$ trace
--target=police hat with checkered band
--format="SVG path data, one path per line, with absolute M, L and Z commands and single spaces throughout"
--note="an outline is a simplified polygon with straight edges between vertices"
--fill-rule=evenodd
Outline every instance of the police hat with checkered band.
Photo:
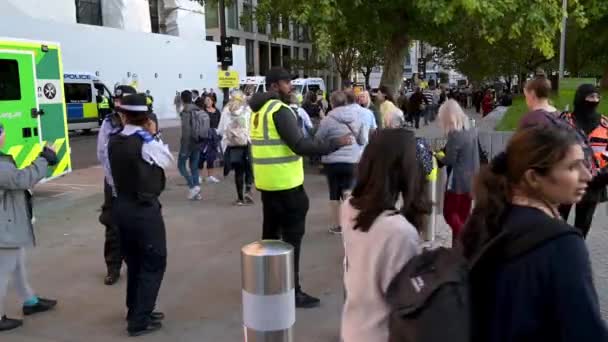
M 147 104 L 147 98 L 146 94 L 127 94 L 122 97 L 121 103 L 118 107 L 118 111 L 128 115 L 129 114 L 135 115 L 142 114 L 149 114 L 150 110 Z

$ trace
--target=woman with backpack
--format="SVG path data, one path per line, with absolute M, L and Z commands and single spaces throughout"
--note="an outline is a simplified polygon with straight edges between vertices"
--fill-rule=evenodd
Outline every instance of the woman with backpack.
M 390 308 L 386 298 L 387 291 L 391 282 L 409 260 L 420 252 L 420 243 L 419 230 L 423 228 L 427 217 L 431 212 L 431 204 L 427 189 L 426 175 L 421 163 L 412 161 L 417 161 L 416 139 L 413 132 L 403 129 L 385 129 L 378 132 L 370 142 L 364 152 L 359 165 L 356 185 L 351 196 L 342 205 L 340 215 L 345 252 L 344 269 L 344 280 L 346 299 L 343 309 L 341 328 L 341 337 L 343 342 L 387 342 L 389 338 L 389 322 Z
M 443 154 L 439 154 L 439 162 L 448 167 L 448 178 L 444 201 L 444 217 L 452 231 L 452 238 L 453 244 L 457 239 L 461 230 L 469 215 L 472 203 L 472 181 L 480 167 L 479 142 L 477 129 L 470 127 L 469 119 L 455 99 L 449 99 L 441 106 L 438 113 L 439 124 L 447 138 L 447 142 Z
M 325 141 L 346 135 L 351 134 L 356 138 L 356 144 L 344 146 L 333 152 L 321 158 L 328 181 L 330 204 L 330 212 L 332 219 L 332 223 L 329 229 L 330 233 L 340 234 L 341 230 L 338 219 L 339 215 L 340 201 L 345 199 L 346 193 L 350 192 L 354 183 L 355 169 L 361 155 L 362 148 L 367 142 L 367 131 L 360 115 L 358 106 L 348 106 L 348 101 L 347 94 L 342 91 L 337 91 L 331 94 L 330 100 L 332 109 L 322 121 L 315 135 L 315 139 Z
M 475 207 L 461 237 L 464 255 L 474 265 L 470 275 L 472 302 L 473 342 L 544 341 L 578 342 L 583 341 L 608 341 L 608 332 L 600 313 L 597 294 L 593 282 L 588 251 L 580 232 L 561 219 L 558 208 L 561 203 L 577 203 L 585 194 L 591 175 L 585 163 L 585 155 L 573 130 L 544 126 L 519 130 L 509 141 L 506 151 L 494 158 L 490 165 L 483 167 L 475 182 Z
M 222 138 L 222 145 L 225 149 L 224 154 L 224 176 L 227 176 L 231 169 L 235 171 L 235 182 L 237 194 L 237 199 L 233 204 L 237 206 L 249 205 L 254 203 L 251 192 L 253 181 L 253 177 L 250 153 L 250 145 L 249 124 L 251 111 L 242 92 L 238 91 L 233 94 L 222 114 L 217 131 Z

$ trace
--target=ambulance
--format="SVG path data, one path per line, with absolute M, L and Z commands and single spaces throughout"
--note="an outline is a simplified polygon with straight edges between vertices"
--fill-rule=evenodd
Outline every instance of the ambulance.
M 12 155 L 19 169 L 28 166 L 39 156 L 43 146 L 49 145 L 57 152 L 59 163 L 48 170 L 47 180 L 67 174 L 71 171 L 70 148 L 66 116 L 66 110 L 63 91 L 63 74 L 60 44 L 48 42 L 19 40 L 0 37 L 0 122 L 4 125 L 6 133 L 6 143 L 1 153 Z
M 86 72 L 70 72 L 64 74 L 64 90 L 67 109 L 68 130 L 82 130 L 87 132 L 95 128 L 99 128 L 104 118 L 111 110 L 111 103 L 112 93 L 94 74 Z M 104 102 L 104 106 L 99 105 Z
M 264 76 L 252 76 L 241 79 L 240 85 L 240 89 L 247 97 L 251 97 L 253 94 L 266 92 L 266 84 Z

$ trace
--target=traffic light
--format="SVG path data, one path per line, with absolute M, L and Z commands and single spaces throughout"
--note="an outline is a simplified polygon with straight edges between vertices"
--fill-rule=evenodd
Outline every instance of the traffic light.
M 426 58 L 419 58 L 418 61 L 418 71 L 419 79 L 425 79 L 426 77 Z
M 226 68 L 233 65 L 232 39 L 231 37 L 221 37 L 221 45 L 217 45 L 217 54 L 218 62 L 221 63 L 223 68 Z

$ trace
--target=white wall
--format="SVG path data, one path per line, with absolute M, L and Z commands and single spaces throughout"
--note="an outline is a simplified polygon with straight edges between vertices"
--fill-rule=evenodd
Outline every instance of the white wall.
M 202 40 L 191 40 L 165 35 L 131 32 L 108 28 L 85 25 L 68 25 L 14 16 L 5 16 L 0 11 L 0 37 L 8 37 L 59 42 L 62 46 L 63 53 L 64 71 L 86 71 L 94 73 L 99 72 L 99 76 L 110 89 L 118 82 L 128 82 L 127 72 L 137 75 L 140 91 L 150 90 L 155 99 L 155 110 L 161 118 L 171 118 L 177 116 L 172 103 L 177 90 L 190 89 L 215 88 L 217 93 L 221 94 L 217 88 L 217 76 L 218 72 L 215 43 Z M 246 75 L 245 47 L 234 46 L 234 68 L 241 75 Z
M 149 4 L 147 0 L 103 0 L 102 4 L 103 26 L 124 29 L 129 31 L 142 32 L 151 32 L 151 21 Z
M 0 17 L 7 16 L 28 16 L 30 17 L 51 20 L 64 23 L 76 23 L 76 9 L 74 0 L 0 0 Z M 6 24 L 0 21 L 0 29 Z

